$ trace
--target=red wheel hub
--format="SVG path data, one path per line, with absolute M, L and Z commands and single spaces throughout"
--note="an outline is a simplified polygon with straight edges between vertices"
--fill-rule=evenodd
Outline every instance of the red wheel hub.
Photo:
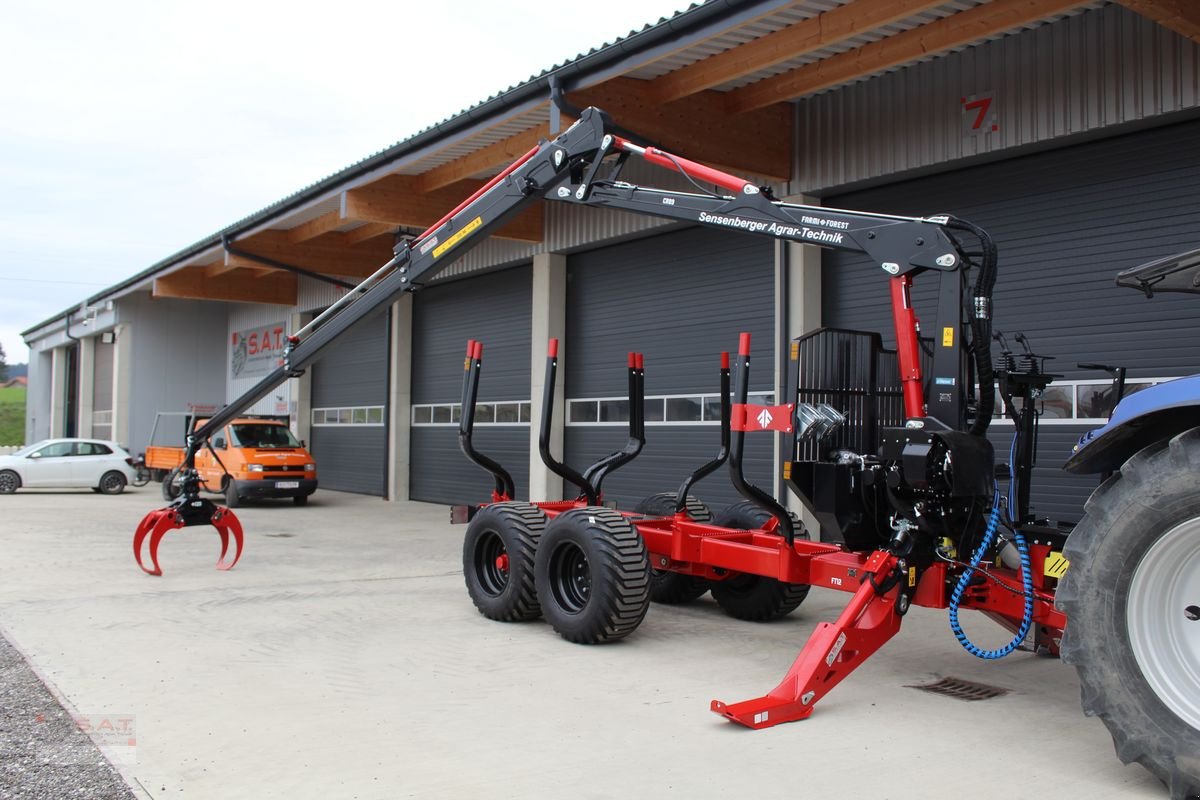
M 506 552 L 496 557 L 495 564 L 498 569 L 504 572 L 509 572 L 509 558 Z

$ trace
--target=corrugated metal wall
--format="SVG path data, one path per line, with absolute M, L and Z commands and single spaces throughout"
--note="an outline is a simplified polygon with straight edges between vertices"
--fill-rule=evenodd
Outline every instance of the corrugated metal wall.
M 1189 109 L 1200 106 L 1200 45 L 1114 4 L 799 102 L 797 181 L 794 191 L 812 193 L 888 175 L 1024 146 Z M 995 132 L 989 119 L 981 133 L 967 133 L 963 119 L 974 120 L 975 111 L 964 111 L 962 99 L 992 94 Z
M 412 396 L 414 405 L 459 403 L 461 396 L 465 348 L 468 338 L 484 342 L 483 365 L 478 398 L 480 402 L 529 401 L 530 381 L 532 269 L 527 265 L 425 288 L 414 297 L 413 324 Z M 417 425 L 412 426 L 410 495 L 413 499 L 445 503 L 479 503 L 490 497 L 492 478 L 461 455 L 457 438 L 457 424 Z M 519 498 L 528 496 L 529 424 L 499 425 L 478 422 L 474 438 L 477 449 L 503 464 L 512 474 Z
M 1116 288 L 1113 278 L 1120 269 L 1200 245 L 1200 146 L 1200 121 L 1193 121 L 830 198 L 828 203 L 856 209 L 906 214 L 949 212 L 981 225 L 995 238 L 1001 254 L 994 306 L 995 329 L 1010 333 L 1025 332 L 1036 351 L 1057 357 L 1050 369 L 1067 379 L 1102 378 L 1075 365 L 1088 362 L 1128 365 L 1131 377 L 1164 377 L 1190 374 L 1200 368 L 1200 324 L 1195 297 L 1162 295 L 1149 301 L 1132 290 Z M 892 342 L 886 277 L 879 268 L 852 254 L 828 252 L 823 263 L 823 317 L 825 325 L 882 331 L 885 341 Z M 1058 471 L 1084 426 L 1043 425 L 1034 496 L 1039 512 L 1067 519 L 1078 518 L 1082 502 L 1097 480 L 1093 477 L 1073 478 Z M 933 327 L 935 279 L 919 280 L 913 300 L 927 329 Z M 1010 434 L 997 425 L 999 451 L 1006 452 Z
M 569 258 L 566 348 L 562 374 L 567 398 L 620 397 L 627 395 L 626 354 L 632 350 L 646 353 L 646 396 L 719 392 L 719 352 L 736 352 L 739 332 L 751 331 L 760 359 L 750 381 L 753 390 L 770 391 L 773 385 L 774 247 L 770 240 L 722 231 L 688 229 L 578 254 Z M 716 455 L 721 439 L 716 425 L 657 425 L 647 422 L 647 444 L 640 457 L 617 472 L 605 484 L 605 496 L 628 508 L 652 493 L 675 490 L 687 474 Z M 566 461 L 579 469 L 625 444 L 626 428 L 617 426 L 566 425 Z M 772 486 L 772 438 L 766 435 L 747 438 L 747 474 L 769 491 Z M 716 507 L 738 500 L 723 470 L 699 484 L 696 494 Z

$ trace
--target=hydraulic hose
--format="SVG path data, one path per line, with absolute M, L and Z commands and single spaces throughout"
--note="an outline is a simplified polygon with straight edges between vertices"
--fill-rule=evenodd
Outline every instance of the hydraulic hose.
M 982 436 L 986 434 L 994 411 L 994 374 L 991 360 L 992 318 L 992 298 L 997 275 L 998 250 L 992 238 L 981 228 L 965 220 L 949 217 L 945 227 L 970 233 L 979 240 L 982 250 L 981 262 L 972 295 L 971 313 L 972 349 L 978 381 L 979 393 L 976 417 L 970 430 L 973 435 Z
M 958 615 L 962 597 L 979 565 L 995 539 L 1001 515 L 1001 497 L 997 488 L 984 536 L 970 559 L 968 567 L 961 575 L 951 595 L 949 603 L 949 620 L 951 629 L 958 641 L 966 651 L 982 659 L 991 660 L 1002 658 L 1015 650 L 1024 640 L 1033 622 L 1034 602 L 1030 552 L 1026 540 L 1020 533 L 1014 532 L 1017 547 L 1020 559 L 1024 597 L 1023 618 L 1014 638 L 1006 645 L 997 649 L 985 650 L 972 643 L 961 626 Z

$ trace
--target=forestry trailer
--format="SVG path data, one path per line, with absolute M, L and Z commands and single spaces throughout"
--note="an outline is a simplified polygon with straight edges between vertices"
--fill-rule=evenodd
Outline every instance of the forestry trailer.
M 645 440 L 642 359 L 631 353 L 629 438 L 625 446 L 580 472 L 556 460 L 549 450 L 557 342 L 549 342 L 540 449 L 547 467 L 579 489 L 576 500 L 517 502 L 510 474 L 472 445 L 474 406 L 482 365 L 482 343 L 468 342 L 460 427 L 462 451 L 496 479 L 491 503 L 458 512 L 467 527 L 462 561 L 468 590 L 481 614 L 503 622 L 545 617 L 565 639 L 583 644 L 619 640 L 639 626 L 651 599 L 680 603 L 709 591 L 728 614 L 753 621 L 774 618 L 796 609 L 813 585 L 853 595 L 837 620 L 819 624 L 780 684 L 762 697 L 729 704 L 713 700 L 712 711 L 752 729 L 807 718 L 818 701 L 893 636 L 913 606 L 947 609 L 952 630 L 965 649 L 982 658 L 1000 658 L 1025 643 L 1078 666 L 1085 710 L 1107 723 L 1123 761 L 1139 761 L 1165 782 L 1175 800 L 1200 793 L 1200 428 L 1195 428 L 1200 376 L 1137 393 L 1118 406 L 1109 424 L 1083 440 L 1066 468 L 1108 475 L 1074 530 L 1035 518 L 1029 507 L 1029 481 L 1036 443 L 1037 399 L 1051 380 L 1039 355 L 1007 351 L 993 364 L 992 296 L 998 251 L 985 230 L 949 215 L 914 218 L 784 203 L 764 187 L 626 138 L 600 110 L 589 108 L 562 134 L 533 148 L 417 238 L 397 245 L 394 258 L 289 339 L 283 365 L 189 436 L 174 503 L 147 516 L 135 533 L 135 555 L 147 537 L 155 575 L 159 542 L 169 530 L 210 523 L 237 544 L 231 567 L 241 552 L 241 528 L 232 512 L 200 496 L 195 460 L 208 438 L 287 378 L 301 374 L 329 343 L 435 275 L 524 208 L 543 199 L 628 211 L 868 255 L 889 282 L 896 350 L 885 350 L 877 333 L 826 329 L 801 337 L 790 346 L 786 402 L 771 407 L 748 404 L 751 337 L 743 333 L 734 362 L 722 361 L 722 445 L 720 455 L 688 477 L 675 495 L 653 495 L 631 512 L 605 507 L 600 487 L 605 476 L 637 456 Z M 816 542 L 774 497 L 747 481 L 742 468 L 745 435 L 764 430 L 782 432 L 793 443 L 781 477 L 835 543 Z M 688 490 L 723 463 L 745 501 L 713 516 Z M 1196 258 L 1157 263 L 1122 279 L 1140 287 L 1195 289 Z M 619 179 L 631 156 L 680 173 L 695 185 L 694 193 L 646 188 Z M 988 650 L 971 643 L 957 619 L 962 610 L 977 609 L 1013 632 L 1007 646 Z M 909 297 L 914 280 L 935 277 L 938 283 L 936 324 L 922 329 Z M 1006 458 L 998 461 L 987 434 L 996 404 L 996 386 L 1015 430 Z

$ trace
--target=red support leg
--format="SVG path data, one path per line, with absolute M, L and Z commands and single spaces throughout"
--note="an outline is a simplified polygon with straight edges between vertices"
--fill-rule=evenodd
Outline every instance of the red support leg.
M 817 702 L 897 633 L 900 627 L 901 617 L 896 610 L 896 598 L 900 590 L 897 586 L 880 595 L 869 580 L 865 580 L 836 622 L 819 624 L 781 683 L 765 696 L 728 705 L 718 700 L 711 701 L 711 710 L 737 723 L 756 729 L 807 718 Z M 895 556 L 879 550 L 867 563 L 868 574 L 887 576 L 896 564 Z

